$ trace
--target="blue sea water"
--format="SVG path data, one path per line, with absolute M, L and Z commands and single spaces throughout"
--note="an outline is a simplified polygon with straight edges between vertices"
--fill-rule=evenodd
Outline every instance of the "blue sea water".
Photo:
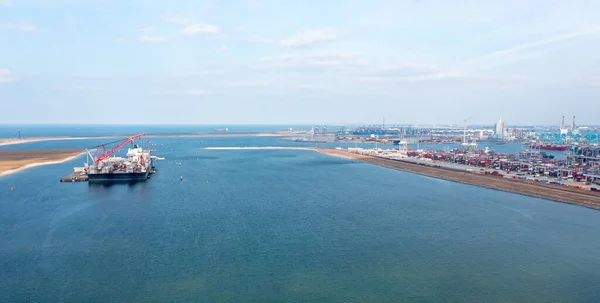
M 68 124 L 62 125 L 22 125 L 4 124 L 0 126 L 0 138 L 14 138 L 18 136 L 19 129 L 22 137 L 70 136 L 92 136 L 115 135 L 132 135 L 140 133 L 153 134 L 203 133 L 212 133 L 217 129 L 228 128 L 228 132 L 272 132 L 284 130 L 291 128 L 297 130 L 310 130 L 311 126 L 307 125 L 72 125 Z
M 145 183 L 105 186 L 58 182 L 59 178 L 84 161 L 84 157 L 65 163 L 38 167 L 0 178 L 0 302 L 474 302 L 596 302 L 600 295 L 600 237 L 600 211 L 425 177 L 308 151 L 288 150 L 205 150 L 210 146 L 249 146 L 298 145 L 266 137 L 238 137 L 234 138 L 153 138 L 155 154 L 167 159 L 156 163 L 157 173 Z M 92 142 L 58 141 L 30 143 L 77 149 Z M 28 143 L 18 148 L 31 148 Z

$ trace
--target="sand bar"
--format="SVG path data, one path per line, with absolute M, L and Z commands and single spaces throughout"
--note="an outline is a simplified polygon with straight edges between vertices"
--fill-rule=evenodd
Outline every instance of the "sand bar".
M 274 137 L 294 135 L 302 134 L 305 132 L 291 131 L 283 131 L 279 132 L 230 132 L 208 133 L 183 133 L 161 134 L 147 134 L 143 137 L 148 138 L 173 137 Z M 128 135 L 104 135 L 102 136 L 64 136 L 42 137 L 36 137 L 19 139 L 15 138 L 0 138 L 0 146 L 19 144 L 36 142 L 49 141 L 74 140 L 97 139 L 124 138 L 122 139 L 128 138 Z
M 0 150 L 0 176 L 2 176 L 17 172 L 29 168 L 42 165 L 54 164 L 68 161 L 75 158 L 80 155 L 83 154 L 81 150 Z
M 452 181 L 474 185 L 515 193 L 561 202 L 583 206 L 596 209 L 600 209 L 600 192 L 584 190 L 557 185 L 547 184 L 526 180 L 512 179 L 495 176 L 459 171 L 441 167 L 431 167 L 403 161 L 386 159 L 377 157 L 352 153 L 344 150 L 330 149 L 317 149 L 318 152 L 332 156 L 358 160 L 377 165 L 423 175 Z

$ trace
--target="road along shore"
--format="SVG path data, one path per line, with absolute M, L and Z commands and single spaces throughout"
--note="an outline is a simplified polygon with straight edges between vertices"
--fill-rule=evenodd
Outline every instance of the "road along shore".
M 400 160 L 394 160 L 371 156 L 352 153 L 345 150 L 331 149 L 314 149 L 323 154 L 338 157 L 357 160 L 385 167 L 432 177 L 504 191 L 526 195 L 540 198 L 582 206 L 596 209 L 600 209 L 600 193 L 591 191 L 550 184 L 546 184 L 527 180 L 512 179 L 494 176 L 454 170 L 449 168 L 426 166 Z

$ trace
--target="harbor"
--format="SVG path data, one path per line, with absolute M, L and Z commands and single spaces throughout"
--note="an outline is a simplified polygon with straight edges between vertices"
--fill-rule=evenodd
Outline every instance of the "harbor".
M 397 151 L 389 151 L 369 149 L 318 149 L 321 153 L 333 156 L 353 159 L 377 165 L 432 177 L 494 189 L 552 200 L 596 209 L 600 209 L 600 187 L 596 182 L 586 186 L 583 182 L 569 181 L 565 182 L 553 181 L 549 178 L 538 178 L 519 173 L 506 174 L 495 169 L 478 167 L 469 165 L 435 160 L 417 156 L 409 156 Z
M 439 144 L 443 145 L 454 144 L 468 145 L 491 143 L 495 144 L 518 143 L 532 149 L 552 151 L 566 151 L 575 146 L 600 144 L 600 128 L 596 126 L 577 126 L 576 117 L 572 118 L 571 124 L 567 126 L 563 115 L 561 122 L 554 125 L 537 126 L 527 125 L 510 126 L 501 116 L 494 124 L 480 125 L 469 125 L 471 117 L 464 119 L 459 123 L 447 125 L 424 125 L 402 124 L 386 125 L 384 120 L 381 125 L 343 126 L 335 128 L 323 126 L 315 126 L 303 133 L 299 132 L 292 136 L 282 137 L 281 140 L 296 142 L 329 143 L 333 142 L 346 143 L 362 143 L 399 145 L 403 143 L 412 144 Z
M 443 151 L 400 149 L 382 149 L 348 148 L 348 152 L 352 153 L 408 162 L 436 166 L 463 171 L 490 174 L 516 179 L 525 179 L 538 182 L 567 186 L 595 191 L 600 189 L 600 157 L 586 157 L 575 154 L 567 154 L 567 159 L 559 160 L 543 152 L 532 150 L 527 150 L 514 154 L 499 154 L 488 149 L 482 150 L 470 150 L 454 149 Z M 594 153 L 599 151 L 600 147 L 580 147 L 575 151 L 584 150 Z

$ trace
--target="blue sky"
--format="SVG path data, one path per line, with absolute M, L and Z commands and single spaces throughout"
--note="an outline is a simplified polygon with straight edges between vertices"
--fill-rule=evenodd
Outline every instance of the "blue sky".
M 242 0 L 238 1 L 92 0 L 0 0 L 0 123 L 142 123 L 243 124 L 378 123 L 384 115 L 389 123 L 458 123 L 472 115 L 471 123 L 493 123 L 500 115 L 509 124 L 559 124 L 561 116 L 576 116 L 579 124 L 600 124 L 600 1 L 435 1 L 429 0 L 307 1 Z

